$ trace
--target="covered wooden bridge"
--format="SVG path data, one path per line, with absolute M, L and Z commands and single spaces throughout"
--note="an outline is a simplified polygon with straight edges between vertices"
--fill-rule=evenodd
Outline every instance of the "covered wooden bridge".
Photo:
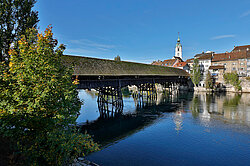
M 118 61 L 103 59 L 76 56 L 64 55 L 63 60 L 64 64 L 68 66 L 74 66 L 74 71 L 73 76 L 79 80 L 78 89 L 95 89 L 103 87 L 124 87 L 130 85 L 139 85 L 147 83 L 166 83 L 171 84 L 176 83 L 185 84 L 189 78 L 189 74 L 182 69 L 167 67 L 146 64 L 130 62 L 122 61 Z
M 175 68 L 151 65 L 139 63 L 101 59 L 85 57 L 64 55 L 63 58 L 63 63 L 67 66 L 74 66 L 73 80 L 79 80 L 78 85 L 78 89 L 94 89 L 98 90 L 98 105 L 100 114 L 112 114 L 121 113 L 123 109 L 123 102 L 121 88 L 130 85 L 136 85 L 138 88 L 135 95 L 132 96 L 141 101 L 145 99 L 144 94 L 146 94 L 147 100 L 157 100 L 157 95 L 155 85 L 157 83 L 162 84 L 166 88 L 174 87 L 172 86 L 178 84 L 180 85 L 187 84 L 189 78 L 189 74 L 183 70 Z M 111 108 L 113 110 L 108 110 Z

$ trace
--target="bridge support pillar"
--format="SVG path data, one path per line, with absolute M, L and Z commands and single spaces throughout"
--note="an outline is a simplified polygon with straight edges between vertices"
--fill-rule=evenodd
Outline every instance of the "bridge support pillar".
M 136 106 L 139 107 L 143 107 L 147 105 L 148 105 L 152 104 L 151 105 L 156 102 L 157 98 L 157 93 L 156 88 L 154 83 L 147 83 L 143 84 L 137 85 L 138 91 L 134 92 L 132 95 L 135 101 Z
M 105 87 L 98 89 L 98 96 L 97 101 L 100 114 L 100 117 L 107 118 L 113 117 L 118 114 L 121 114 L 123 109 L 123 101 L 121 89 L 120 87 Z

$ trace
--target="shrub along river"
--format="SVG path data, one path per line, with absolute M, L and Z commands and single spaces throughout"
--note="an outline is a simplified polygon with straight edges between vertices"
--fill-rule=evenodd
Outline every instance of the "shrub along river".
M 104 116 L 100 116 L 97 101 L 97 92 L 89 91 L 79 90 L 79 96 L 85 102 L 81 109 L 81 114 L 78 119 L 78 123 L 82 126 L 82 132 L 88 131 L 93 137 L 96 142 L 100 144 L 101 150 L 85 157 L 87 159 L 100 165 L 109 166 L 135 165 L 137 166 L 144 165 L 156 166 L 165 165 L 231 165 L 244 166 L 249 165 L 250 161 L 250 94 L 237 94 L 233 93 L 217 94 L 195 93 L 191 92 L 175 93 L 170 96 L 163 93 L 157 93 L 157 100 L 143 101 L 143 102 L 133 98 L 129 93 L 123 95 L 124 106 L 122 111 Z M 110 105 L 109 110 L 113 109 Z

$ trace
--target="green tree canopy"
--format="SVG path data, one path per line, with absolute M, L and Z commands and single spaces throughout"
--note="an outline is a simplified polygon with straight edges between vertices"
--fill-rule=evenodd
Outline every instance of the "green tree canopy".
M 239 77 L 237 73 L 235 72 L 231 73 L 225 73 L 223 76 L 225 82 L 229 84 L 233 85 L 236 90 L 240 91 L 242 88 L 240 84 L 241 84 L 241 80 L 240 82 Z
M 205 85 L 206 89 L 212 89 L 213 87 L 213 82 L 212 77 L 210 72 L 208 71 L 206 76 Z
M 118 55 L 113 59 L 116 61 L 121 61 L 121 59 L 119 55 Z
M 57 42 L 53 37 L 51 27 L 48 27 L 43 34 L 38 32 L 34 27 L 28 31 L 26 36 L 23 35 L 18 42 L 19 48 L 12 48 L 9 52 L 11 56 L 9 67 L 3 61 L 1 65 L 0 81 L 1 99 L 0 104 L 1 122 L 0 134 L 12 139 L 16 144 L 17 152 L 27 156 L 26 160 L 31 165 L 39 163 L 59 165 L 72 160 L 75 156 L 82 155 L 90 151 L 96 150 L 97 146 L 91 141 L 90 137 L 86 135 L 76 134 L 71 126 L 76 124 L 76 120 L 78 116 L 81 105 L 75 85 L 72 84 L 71 78 L 73 70 L 62 65 L 61 58 L 65 48 L 63 44 L 56 48 Z
M 193 70 L 191 72 L 191 77 L 193 84 L 197 87 L 199 84 L 201 80 L 201 74 L 200 67 L 198 59 L 194 59 L 193 68 Z
M 10 57 L 9 53 L 10 45 L 13 44 L 17 44 L 16 41 L 20 39 L 21 35 L 25 34 L 26 30 L 26 29 L 34 27 L 36 27 L 38 21 L 38 12 L 32 10 L 33 7 L 36 2 L 36 0 L 0 0 L 0 61 L 4 61 L 8 62 Z

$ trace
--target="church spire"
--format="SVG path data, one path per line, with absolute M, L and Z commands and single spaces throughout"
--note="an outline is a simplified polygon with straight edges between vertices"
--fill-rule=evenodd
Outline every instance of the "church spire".
M 178 37 L 177 42 L 180 43 L 179 31 L 178 33 Z
M 175 49 L 175 54 L 174 58 L 177 57 L 181 58 L 182 60 L 182 46 L 180 42 L 180 36 L 178 31 L 178 36 L 177 43 Z

